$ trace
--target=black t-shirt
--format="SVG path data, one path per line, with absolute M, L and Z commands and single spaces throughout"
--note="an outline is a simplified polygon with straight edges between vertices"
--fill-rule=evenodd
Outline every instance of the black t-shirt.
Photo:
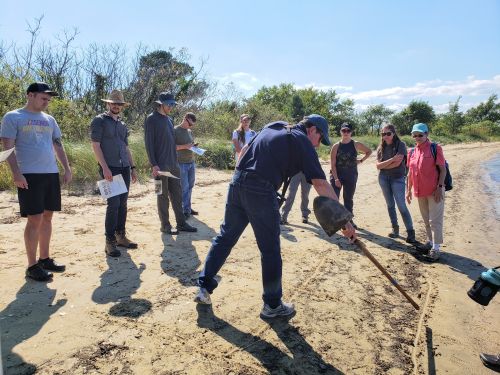
M 303 172 L 309 184 L 312 179 L 326 179 L 325 175 L 319 162 L 317 154 L 312 144 L 306 135 L 306 130 L 304 125 L 300 124 L 293 127 L 289 134 L 286 126 L 287 122 L 275 122 L 267 125 L 255 137 L 250 144 L 247 151 L 240 160 L 237 167 L 238 170 L 254 172 L 263 178 L 270 181 L 277 190 L 287 178 L 293 176 L 299 172 Z

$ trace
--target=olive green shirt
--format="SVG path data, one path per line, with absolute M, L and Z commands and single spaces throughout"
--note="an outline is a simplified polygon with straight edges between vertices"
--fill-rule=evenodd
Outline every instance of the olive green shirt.
M 174 128 L 175 141 L 176 145 L 181 145 L 193 143 L 193 138 L 191 130 L 183 128 L 180 124 Z M 190 163 L 194 162 L 194 153 L 189 149 L 184 149 L 180 150 L 177 150 L 177 157 L 178 163 Z

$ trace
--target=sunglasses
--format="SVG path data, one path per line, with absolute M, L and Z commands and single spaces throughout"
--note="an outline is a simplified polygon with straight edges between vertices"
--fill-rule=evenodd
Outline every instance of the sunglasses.
M 393 133 L 389 131 L 390 132 L 383 132 L 382 131 L 381 136 L 391 136 Z
M 412 137 L 415 138 L 421 138 L 425 135 L 423 134 L 412 134 Z
M 341 129 L 341 132 L 344 133 L 351 133 L 351 130 L 349 129 Z

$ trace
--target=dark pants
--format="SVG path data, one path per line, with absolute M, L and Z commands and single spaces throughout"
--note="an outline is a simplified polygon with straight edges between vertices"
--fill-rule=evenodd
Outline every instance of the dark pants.
M 272 307 L 278 306 L 282 296 L 282 262 L 280 250 L 280 218 L 276 192 L 272 184 L 251 173 L 236 171 L 232 181 L 229 186 L 224 219 L 220 229 L 220 234 L 214 238 L 199 279 L 199 285 L 204 288 L 211 294 L 217 286 L 217 282 L 213 278 L 223 266 L 233 247 L 237 242 L 249 222 L 252 226 L 261 255 L 262 278 L 263 288 L 263 301 Z
M 169 203 L 171 201 L 176 220 L 177 226 L 182 225 L 186 222 L 182 206 L 182 192 L 180 179 L 171 178 L 164 176 L 160 176 L 162 183 L 162 193 L 157 196 L 157 204 L 158 212 L 161 224 L 161 229 L 164 230 L 171 229 L 171 225 L 169 219 Z
M 335 184 L 333 180 L 331 180 L 331 183 L 337 196 L 340 201 L 340 191 L 343 190 L 343 203 L 346 209 L 353 213 L 353 199 L 356 188 L 357 181 L 358 177 L 358 172 L 356 168 L 349 168 L 343 169 L 337 168 L 337 174 L 339 179 L 342 185 L 339 189 Z
M 126 220 L 127 216 L 127 208 L 128 192 L 130 184 L 130 167 L 109 167 L 113 176 L 121 174 L 127 187 L 127 192 L 107 199 L 107 205 L 105 223 L 105 234 L 107 239 L 111 240 L 115 240 L 115 232 L 121 232 L 125 231 Z M 100 169 L 101 176 L 103 176 L 102 169 Z

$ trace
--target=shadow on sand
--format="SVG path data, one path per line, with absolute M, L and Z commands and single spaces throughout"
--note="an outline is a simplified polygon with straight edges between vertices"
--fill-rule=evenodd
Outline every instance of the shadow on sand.
M 250 333 L 244 332 L 238 329 L 215 315 L 212 309 L 211 305 L 202 305 L 198 304 L 197 307 L 198 316 L 197 323 L 199 327 L 208 329 L 221 337 L 231 344 L 240 349 L 247 352 L 256 358 L 266 369 L 270 374 L 344 374 L 342 372 L 330 364 L 325 362 L 319 353 L 314 351 L 310 344 L 306 341 L 297 328 L 290 324 L 288 320 L 284 319 L 277 319 L 269 324 L 270 328 L 274 330 L 277 335 L 290 352 L 291 356 L 284 352 L 274 345 L 263 339 Z

